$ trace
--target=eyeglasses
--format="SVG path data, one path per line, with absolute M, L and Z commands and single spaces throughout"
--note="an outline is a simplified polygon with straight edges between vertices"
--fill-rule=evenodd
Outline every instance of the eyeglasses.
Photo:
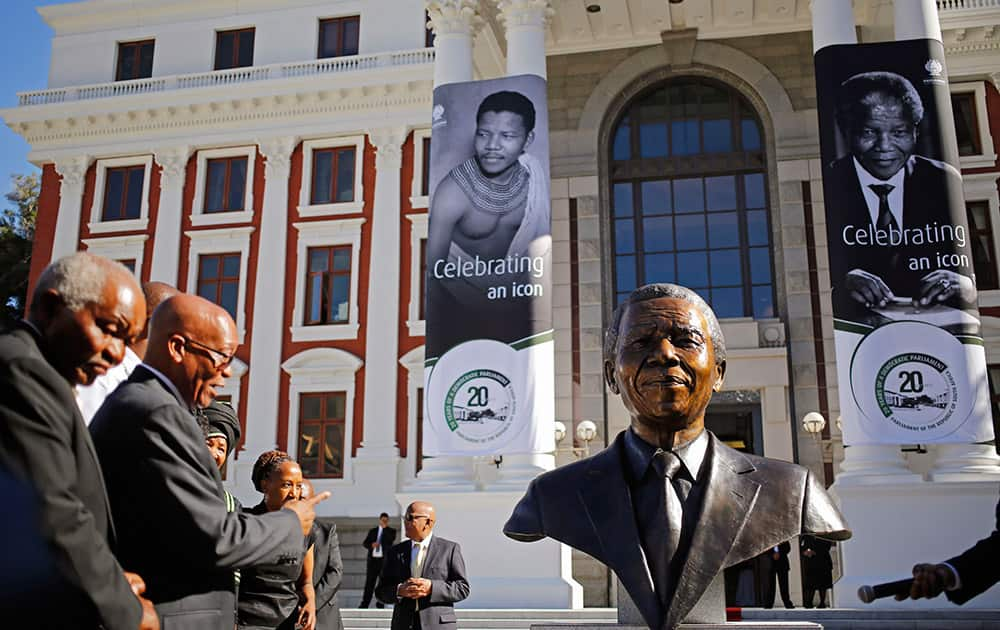
M 412 522 L 418 519 L 423 518 L 429 521 L 430 517 L 429 515 L 406 514 L 403 519 L 408 522 Z
M 191 346 L 195 349 L 199 350 L 212 361 L 213 368 L 217 370 L 223 369 L 229 366 L 235 357 L 235 352 L 231 354 L 227 354 L 223 352 L 205 345 L 187 337 L 182 337 L 185 341 L 185 346 Z

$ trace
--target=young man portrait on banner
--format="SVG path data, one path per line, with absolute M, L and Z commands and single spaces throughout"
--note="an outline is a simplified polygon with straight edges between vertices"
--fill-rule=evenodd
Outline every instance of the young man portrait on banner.
M 918 142 L 918 128 L 924 117 L 924 103 L 911 82 L 899 74 L 880 71 L 860 73 L 844 81 L 839 90 L 836 119 L 851 152 L 833 162 L 823 176 L 833 183 L 834 198 L 826 199 L 839 221 L 830 221 L 831 268 L 836 316 L 849 319 L 870 317 L 870 310 L 902 305 L 918 311 L 941 304 L 957 308 L 970 308 L 975 306 L 976 294 L 972 273 L 969 237 L 962 219 L 952 214 L 963 210 L 961 174 L 947 163 L 915 154 Z

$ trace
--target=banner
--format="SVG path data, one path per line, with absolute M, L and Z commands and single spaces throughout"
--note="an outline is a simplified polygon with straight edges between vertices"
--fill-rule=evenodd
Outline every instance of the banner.
M 943 46 L 933 39 L 871 44 L 829 46 L 815 53 L 821 151 L 843 439 L 845 444 L 900 444 L 986 441 L 993 437 L 986 366 L 975 283 L 973 248 L 981 246 L 968 229 Z
M 554 412 L 554 345 L 551 315 L 551 232 L 549 182 L 548 117 L 545 80 L 533 74 L 492 80 L 442 85 L 434 90 L 429 177 L 431 199 L 427 245 L 425 378 L 423 452 L 427 456 L 480 455 L 544 452 L 553 450 Z

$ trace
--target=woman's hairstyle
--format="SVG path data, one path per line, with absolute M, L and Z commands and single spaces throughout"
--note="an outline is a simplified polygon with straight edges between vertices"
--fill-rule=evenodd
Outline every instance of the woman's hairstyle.
M 261 482 L 268 477 L 284 463 L 296 461 L 285 452 L 278 450 L 271 450 L 263 453 L 259 456 L 252 469 L 252 481 L 254 486 L 258 491 L 263 492 Z

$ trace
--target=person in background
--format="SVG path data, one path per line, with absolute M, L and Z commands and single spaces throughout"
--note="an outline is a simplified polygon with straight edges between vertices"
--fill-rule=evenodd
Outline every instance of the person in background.
M 367 549 L 366 580 L 360 607 L 365 608 L 369 607 L 384 561 L 384 551 L 392 547 L 396 537 L 396 530 L 389 526 L 389 515 L 384 512 L 379 515 L 378 525 L 370 529 L 362 545 Z M 376 601 L 376 608 L 384 608 L 382 602 Z
M 313 570 L 313 583 L 316 599 L 316 630 L 344 630 L 337 594 L 341 587 L 343 574 L 343 565 L 337 532 L 336 524 L 330 521 L 317 519 L 314 523 L 313 532 L 315 536 L 313 548 L 314 563 Z M 315 490 L 309 479 L 304 479 L 301 492 L 303 499 L 315 496 Z
M 833 543 L 813 536 L 804 535 L 799 538 L 803 569 L 803 604 L 805 608 L 812 608 L 814 595 L 818 590 L 819 596 L 818 608 L 827 608 L 827 590 L 832 588 L 833 583 L 832 574 L 833 565 L 830 551 Z
M 790 542 L 786 541 L 773 547 L 764 554 L 770 561 L 764 608 L 773 608 L 776 592 L 775 579 L 779 588 L 783 604 L 786 609 L 793 609 L 794 606 L 789 593 L 789 578 L 790 566 L 788 556 L 791 550 Z
M 200 422 L 205 433 L 206 445 L 221 474 L 228 457 L 233 451 L 241 436 L 241 431 L 238 418 L 234 409 L 227 403 L 214 400 L 206 407 L 198 409 Z M 227 511 L 231 513 L 243 511 L 243 507 L 239 500 L 227 490 L 223 488 Z M 234 569 L 234 592 L 238 594 L 241 573 L 239 569 Z

